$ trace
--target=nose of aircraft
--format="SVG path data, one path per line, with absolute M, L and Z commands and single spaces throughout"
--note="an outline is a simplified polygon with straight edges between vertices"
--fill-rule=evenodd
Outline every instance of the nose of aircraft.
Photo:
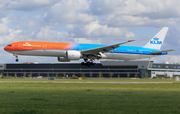
M 10 43 L 9 45 L 5 46 L 4 49 L 6 51 L 10 51 L 12 46 Z
M 6 51 L 8 51 L 8 46 L 5 46 L 4 49 Z

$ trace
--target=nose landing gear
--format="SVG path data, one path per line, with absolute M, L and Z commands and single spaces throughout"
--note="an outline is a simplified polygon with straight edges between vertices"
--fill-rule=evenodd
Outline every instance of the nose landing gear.
M 17 55 L 13 55 L 16 57 L 16 60 L 14 61 L 18 62 L 19 60 Z
M 17 62 L 20 60 L 18 59 L 14 60 Z

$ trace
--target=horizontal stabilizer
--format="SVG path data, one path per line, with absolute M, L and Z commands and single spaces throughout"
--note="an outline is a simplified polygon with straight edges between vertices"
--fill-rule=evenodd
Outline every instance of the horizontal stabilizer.
M 174 51 L 176 51 L 172 49 L 170 50 L 165 50 L 159 51 L 151 52 L 149 53 L 155 54 L 165 52 Z

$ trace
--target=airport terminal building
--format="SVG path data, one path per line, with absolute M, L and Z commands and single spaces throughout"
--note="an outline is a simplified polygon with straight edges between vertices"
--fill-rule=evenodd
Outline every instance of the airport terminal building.
M 26 76 L 27 78 L 30 73 L 32 77 L 42 76 L 45 77 L 71 77 L 74 75 L 80 77 L 88 77 L 95 78 L 99 77 L 110 78 L 142 78 L 165 77 L 171 77 L 180 76 L 180 64 L 165 64 L 155 63 L 152 61 L 101 61 L 101 63 L 99 63 L 95 66 L 90 67 L 84 66 L 83 66 L 79 63 L 32 63 L 14 64 L 10 63 L 4 64 L 0 64 L 0 66 L 1 74 L 6 77 L 10 76 L 15 77 L 13 76 L 21 77 Z

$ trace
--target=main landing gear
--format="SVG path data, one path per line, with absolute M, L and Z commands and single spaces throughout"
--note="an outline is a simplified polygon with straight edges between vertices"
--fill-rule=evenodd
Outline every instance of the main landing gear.
M 89 61 L 86 61 L 89 59 L 84 59 L 84 62 L 80 63 L 82 64 L 80 65 L 89 66 L 87 67 L 96 66 L 96 63 L 93 63 L 93 60 Z

